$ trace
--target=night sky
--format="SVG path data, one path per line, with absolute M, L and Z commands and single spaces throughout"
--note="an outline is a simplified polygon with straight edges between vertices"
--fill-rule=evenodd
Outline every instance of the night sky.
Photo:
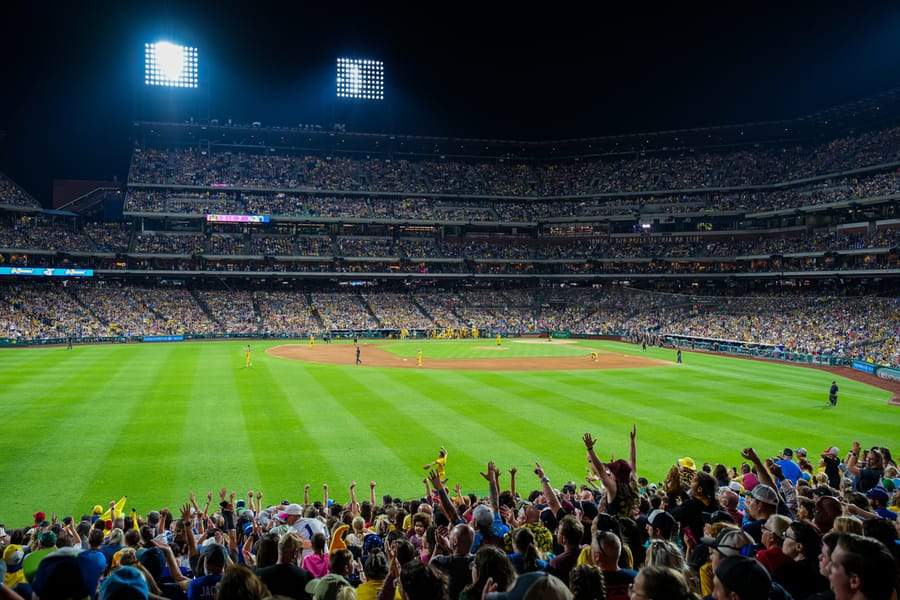
M 520 2 L 504 15 L 484 4 L 419 3 L 403 10 L 367 4 L 252 1 L 230 2 L 23 2 L 15 0 L 0 35 L 4 67 L 0 103 L 0 129 L 7 133 L 0 145 L 0 168 L 48 207 L 53 178 L 98 179 L 125 178 L 130 153 L 129 122 L 160 113 L 163 104 L 174 101 L 181 112 L 207 105 L 210 117 L 271 125 L 346 122 L 349 130 L 500 139 L 552 140 L 790 118 L 900 86 L 900 8 L 887 4 L 769 3 L 742 13 L 730 3 L 681 3 L 672 8 L 652 8 L 648 3 L 626 10 L 601 8 L 566 12 L 551 6 L 533 12 Z M 162 38 L 198 47 L 204 99 L 148 95 L 141 87 L 144 43 Z M 334 62 L 338 56 L 370 57 L 385 61 L 386 101 L 376 109 L 338 104 L 334 99 Z

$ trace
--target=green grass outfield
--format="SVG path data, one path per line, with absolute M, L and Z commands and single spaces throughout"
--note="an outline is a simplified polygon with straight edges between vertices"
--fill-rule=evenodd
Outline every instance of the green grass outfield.
M 492 459 L 504 470 L 517 466 L 521 492 L 539 487 L 532 466 L 539 460 L 555 485 L 584 478 L 586 462 L 581 434 L 593 433 L 600 456 L 628 457 L 628 431 L 636 422 L 639 472 L 657 482 L 680 456 L 737 466 L 741 447 L 755 446 L 762 456 L 776 454 L 785 446 L 808 448 L 812 457 L 834 443 L 845 453 L 853 440 L 897 448 L 900 411 L 887 405 L 890 393 L 841 377 L 839 407 L 827 407 L 830 373 L 790 365 L 684 352 L 683 365 L 613 370 L 534 371 L 448 371 L 427 369 L 428 357 L 485 357 L 474 347 L 494 340 L 385 342 L 392 352 L 414 358 L 418 347 L 425 349 L 426 369 L 387 369 L 305 363 L 269 356 L 262 351 L 281 342 L 253 342 L 253 368 L 244 368 L 243 342 L 168 343 L 8 349 L 0 349 L 0 411 L 4 423 L 0 470 L 4 498 L 0 505 L 0 521 L 10 527 L 26 525 L 34 510 L 79 515 L 124 494 L 139 512 L 181 504 L 192 490 L 201 495 L 224 486 L 243 495 L 248 489 L 262 490 L 268 502 L 301 501 L 304 483 L 312 483 L 313 499 L 321 498 L 321 484 L 328 482 L 332 497 L 345 502 L 349 481 L 358 481 L 360 499 L 367 497 L 369 480 L 377 481 L 376 495 L 422 496 L 423 464 L 433 459 L 442 443 L 449 449 L 448 475 L 451 485 L 460 481 L 464 491 L 487 492 L 479 472 Z M 636 346 L 600 341 L 577 341 L 572 345 L 519 344 L 506 339 L 503 360 L 520 356 L 581 356 L 584 361 L 592 349 L 642 354 Z M 645 356 L 674 361 L 673 350 L 651 348 Z

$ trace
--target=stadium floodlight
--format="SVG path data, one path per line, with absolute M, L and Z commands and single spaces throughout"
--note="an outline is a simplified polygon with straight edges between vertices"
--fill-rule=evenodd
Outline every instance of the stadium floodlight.
M 164 41 L 145 44 L 145 84 L 151 86 L 194 88 L 198 88 L 198 64 L 197 49 L 192 47 L 178 45 Z
M 338 98 L 369 100 L 384 100 L 384 66 L 382 61 L 366 59 L 337 58 L 336 90 Z

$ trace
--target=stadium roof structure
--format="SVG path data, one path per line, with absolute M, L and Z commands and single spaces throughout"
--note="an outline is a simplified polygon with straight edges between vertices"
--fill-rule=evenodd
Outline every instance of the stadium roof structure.
M 134 121 L 132 135 L 140 138 L 181 144 L 188 140 L 204 141 L 214 145 L 230 145 L 247 147 L 305 149 L 334 152 L 478 157 L 502 160 L 557 159 L 609 155 L 633 155 L 637 153 L 674 153 L 702 151 L 729 151 L 742 148 L 814 142 L 879 127 L 900 123 L 900 87 L 882 93 L 789 120 L 769 121 L 618 135 L 549 140 L 512 140 L 447 137 L 350 131 L 343 124 L 283 126 L 258 123 L 235 124 L 214 118 L 205 123 L 192 121 L 175 123 Z

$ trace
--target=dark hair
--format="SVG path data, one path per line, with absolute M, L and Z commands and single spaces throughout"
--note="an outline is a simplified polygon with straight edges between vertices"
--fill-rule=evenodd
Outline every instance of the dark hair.
M 603 600 L 607 597 L 604 576 L 602 571 L 599 567 L 588 564 L 583 564 L 571 569 L 569 576 L 569 585 L 570 589 L 573 594 L 573 600 Z
M 815 561 L 821 548 L 821 538 L 814 526 L 807 522 L 794 520 L 789 527 L 794 533 L 794 538 L 797 543 L 803 546 L 804 559 L 810 561 Z
M 411 542 L 404 538 L 395 542 L 394 551 L 397 559 L 401 566 L 412 560 L 419 558 L 417 551 Z M 434 535 L 434 531 L 432 531 L 432 540 Z M 429 528 L 433 530 L 435 528 Z
M 329 568 L 330 572 L 342 575 L 353 562 L 353 555 L 349 550 L 343 549 L 332 550 L 329 559 Z M 371 555 L 372 550 L 368 551 Z
M 125 541 L 127 546 L 135 546 L 139 544 L 141 540 L 141 536 L 140 532 L 134 529 L 128 529 L 125 533 Z
M 843 567 L 845 572 L 857 575 L 861 582 L 860 590 L 865 597 L 874 600 L 886 600 L 890 598 L 896 581 L 897 566 L 892 556 L 885 546 L 877 540 L 854 534 L 841 534 L 837 542 L 835 553 L 839 550 L 843 550 L 843 559 L 840 563 Z
M 539 556 L 536 548 L 534 545 L 534 535 L 530 530 L 524 527 L 519 527 L 513 531 L 512 535 L 513 543 L 518 550 L 522 557 L 522 573 L 541 570 L 538 562 Z
M 699 470 L 696 474 L 698 482 L 698 486 L 703 493 L 703 497 L 710 501 L 710 505 L 708 509 L 710 512 L 721 509 L 716 493 L 718 486 L 715 479 L 709 474 Z
M 388 561 L 384 552 L 380 548 L 375 548 L 370 551 L 366 558 L 364 566 L 364 571 L 367 579 L 374 580 L 381 580 L 385 579 L 388 573 Z
M 425 564 L 420 561 L 410 561 L 401 567 L 400 583 L 405 594 L 412 600 L 448 600 L 448 584 L 446 575 L 430 564 Z
M 500 547 L 489 545 L 482 545 L 476 552 L 473 566 L 477 572 L 477 579 L 466 586 L 463 590 L 467 597 L 480 597 L 481 593 L 489 578 L 493 579 L 498 591 L 505 591 L 512 585 L 516 578 L 516 571 L 507 554 Z
M 217 586 L 218 590 L 216 598 L 227 598 L 233 600 L 255 600 L 268 597 L 268 591 L 266 586 L 253 570 L 244 565 L 236 564 L 228 567 L 224 572 Z
M 326 544 L 326 537 L 324 533 L 318 532 L 311 537 L 310 541 L 311 547 L 315 553 L 324 553 L 325 548 Z
M 713 475 L 717 481 L 717 484 L 722 485 L 726 485 L 730 482 L 731 478 L 727 468 L 721 463 L 717 463 L 713 470 Z
M 583 534 L 584 527 L 574 515 L 567 515 L 560 521 L 559 532 L 559 536 L 571 545 L 576 545 L 580 544 Z
M 258 569 L 270 566 L 276 564 L 278 559 L 278 547 L 279 537 L 277 534 L 269 532 L 261 536 L 256 545 L 256 564 Z

